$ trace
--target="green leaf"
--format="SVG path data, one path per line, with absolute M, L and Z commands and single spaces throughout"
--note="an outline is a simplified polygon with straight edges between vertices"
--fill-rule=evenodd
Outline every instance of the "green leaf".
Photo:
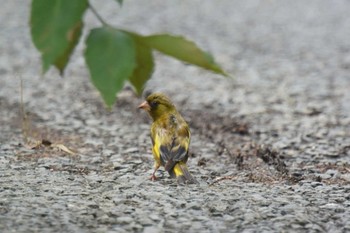
M 120 91 L 123 87 L 125 82 L 132 74 L 136 65 L 135 45 L 133 39 L 127 34 L 119 30 L 107 26 L 99 28 L 93 29 L 90 33 L 86 41 L 85 59 L 89 69 L 92 81 L 101 94 L 107 106 L 110 107 L 114 102 L 116 98 L 116 93 Z
M 43 72 L 47 71 L 51 65 L 55 65 L 60 71 L 62 73 L 76 44 L 79 40 L 83 26 L 82 19 L 84 13 L 88 6 L 87 0 L 72 1 L 68 0 L 33 0 L 32 2 L 30 22 L 32 39 L 35 46 L 42 54 Z
M 55 62 L 55 64 L 56 68 L 60 71 L 61 77 L 63 74 L 63 72 L 68 62 L 69 58 L 73 51 L 75 47 L 78 42 L 81 35 L 83 24 L 81 21 L 77 23 L 76 26 L 71 29 L 68 36 L 69 40 L 70 41 L 68 46 L 62 55 L 57 58 Z
M 120 4 L 118 5 L 122 6 L 123 2 L 123 0 L 115 0 Z
M 197 47 L 195 43 L 184 38 L 179 36 L 175 36 L 164 34 L 158 35 L 147 36 L 140 39 L 144 44 L 161 52 L 168 55 L 176 58 L 183 61 L 215 72 L 223 75 L 228 76 L 221 68 L 218 64 L 216 64 L 212 56 L 208 53 L 203 51 Z
M 137 94 L 140 95 L 142 94 L 144 87 L 144 86 L 147 81 L 151 76 L 153 72 L 154 66 L 154 61 L 152 51 L 149 47 L 143 45 L 143 44 L 139 43 L 138 44 L 136 40 L 136 58 L 137 66 L 129 80 L 134 87 Z

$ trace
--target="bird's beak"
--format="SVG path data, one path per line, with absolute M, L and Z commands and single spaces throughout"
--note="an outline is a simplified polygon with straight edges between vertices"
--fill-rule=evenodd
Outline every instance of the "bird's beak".
M 150 106 L 147 101 L 144 101 L 143 103 L 138 106 L 138 108 L 145 109 L 143 110 L 150 111 Z

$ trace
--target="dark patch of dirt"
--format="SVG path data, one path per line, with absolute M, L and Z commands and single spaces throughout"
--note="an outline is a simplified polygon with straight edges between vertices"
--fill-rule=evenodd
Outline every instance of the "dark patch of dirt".
M 225 116 L 210 112 L 193 111 L 189 110 L 186 115 L 188 119 L 194 119 L 188 122 L 190 125 L 200 137 L 217 145 L 216 158 L 225 157 L 236 164 L 236 168 L 241 172 L 236 174 L 235 179 L 240 176 L 241 180 L 248 182 L 268 184 L 277 182 L 284 183 L 297 183 L 303 180 L 313 180 L 319 182 L 323 182 L 327 184 L 350 184 L 350 182 L 338 177 L 323 179 L 319 176 L 315 176 L 314 173 L 325 173 L 328 169 L 336 170 L 343 174 L 350 172 L 349 164 L 328 163 L 328 165 L 323 163 L 315 163 L 311 166 L 303 166 L 302 163 L 298 165 L 300 169 L 297 171 L 289 170 L 287 164 L 295 162 L 293 158 L 286 159 L 283 155 L 283 151 L 280 151 L 270 145 L 260 144 L 254 140 L 260 132 L 251 132 L 249 125 L 255 123 L 249 123 L 241 119 L 229 116 Z M 207 158 L 202 158 L 198 160 L 197 166 L 204 167 L 211 162 Z M 212 177 L 217 179 L 214 183 L 224 180 L 233 180 L 232 176 L 226 177 L 219 177 L 219 174 L 213 174 Z M 348 148 L 346 145 L 339 153 L 347 154 Z M 190 157 L 195 157 L 195 154 L 190 154 Z

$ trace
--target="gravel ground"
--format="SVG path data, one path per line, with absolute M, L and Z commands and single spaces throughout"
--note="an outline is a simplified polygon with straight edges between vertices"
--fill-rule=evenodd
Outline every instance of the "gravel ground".
M 164 172 L 159 172 L 160 179 L 155 183 L 148 180 L 153 164 L 150 147 L 149 131 L 150 121 L 145 113 L 135 108 L 143 99 L 135 97 L 128 87 L 120 93 L 117 102 L 110 112 L 105 109 L 97 92 L 91 85 L 82 55 L 84 44 L 80 43 L 62 80 L 54 68 L 42 77 L 40 55 L 32 45 L 28 30 L 29 2 L 22 0 L 3 1 L 0 10 L 0 79 L 0 232 L 350 232 L 350 76 L 350 1 L 242 1 L 222 0 L 219 5 L 216 1 L 153 0 L 141 5 L 135 0 L 126 0 L 121 11 L 115 1 L 91 1 L 108 22 L 145 34 L 168 32 L 185 35 L 211 52 L 234 79 L 223 78 L 156 53 L 157 66 L 152 79 L 147 86 L 147 90 L 165 92 L 172 98 L 191 126 L 192 140 L 189 166 L 192 173 L 199 181 L 198 185 L 180 186 Z M 23 79 L 23 104 L 27 117 L 26 121 L 21 118 L 20 85 Z M 85 15 L 87 26 L 94 27 L 99 24 L 90 12 Z M 77 153 L 71 154 L 62 150 L 62 145 Z

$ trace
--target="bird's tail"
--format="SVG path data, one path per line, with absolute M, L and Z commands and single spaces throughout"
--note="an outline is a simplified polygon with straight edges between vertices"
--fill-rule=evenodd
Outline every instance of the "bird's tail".
M 179 162 L 175 164 L 175 165 L 170 171 L 169 169 L 169 173 L 171 177 L 176 177 L 178 181 L 178 183 L 183 184 L 187 184 L 198 183 L 196 179 L 191 175 L 185 162 Z

